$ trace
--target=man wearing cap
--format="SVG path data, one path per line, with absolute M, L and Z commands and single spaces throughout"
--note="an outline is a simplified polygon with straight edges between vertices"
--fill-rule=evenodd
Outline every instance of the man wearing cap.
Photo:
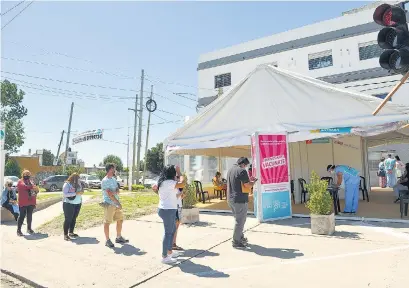
M 360 180 L 359 171 L 349 166 L 343 165 L 338 165 L 336 166 L 331 164 L 327 166 L 327 171 L 333 175 L 336 174 L 336 183 L 339 188 L 344 181 L 345 187 L 345 205 L 343 213 L 348 214 L 355 214 L 358 208 L 359 194 L 359 190 Z
M 238 248 L 244 248 L 247 246 L 248 242 L 243 233 L 244 227 L 246 221 L 248 208 L 248 195 L 247 191 L 251 190 L 256 180 L 258 180 L 253 177 L 249 177 L 246 167 L 250 164 L 249 160 L 245 157 L 241 157 L 233 167 L 229 169 L 227 176 L 227 194 L 228 204 L 232 211 L 234 216 L 235 222 L 234 230 L 233 235 L 233 247 Z

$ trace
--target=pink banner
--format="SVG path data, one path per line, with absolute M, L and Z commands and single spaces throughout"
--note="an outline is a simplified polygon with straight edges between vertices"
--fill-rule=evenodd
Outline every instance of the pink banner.
M 274 184 L 278 183 L 289 182 L 288 173 L 287 145 L 287 139 L 286 135 L 259 135 L 259 142 L 260 164 L 259 163 L 261 178 L 261 184 Z
M 252 176 L 257 177 L 256 174 L 257 176 L 256 169 L 257 171 L 256 156 L 256 137 L 253 135 L 251 138 L 251 149 L 252 165 L 252 169 L 250 177 Z

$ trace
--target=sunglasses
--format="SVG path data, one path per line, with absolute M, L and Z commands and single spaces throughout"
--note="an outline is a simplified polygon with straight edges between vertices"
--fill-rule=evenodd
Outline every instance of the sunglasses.
M 13 184 L 8 184 L 8 187 L 12 187 Z

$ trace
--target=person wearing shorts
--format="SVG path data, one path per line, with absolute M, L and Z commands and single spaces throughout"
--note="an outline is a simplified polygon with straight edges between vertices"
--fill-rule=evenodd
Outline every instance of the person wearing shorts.
M 119 244 L 124 244 L 130 241 L 122 237 L 122 227 L 124 216 L 123 218 L 122 207 L 119 201 L 119 190 L 117 182 L 114 177 L 115 173 L 115 164 L 106 164 L 106 171 L 107 173 L 101 183 L 101 187 L 103 196 L 104 218 L 104 231 L 106 239 L 106 246 L 110 248 L 114 248 L 114 245 L 110 239 L 109 232 L 109 228 L 110 226 L 115 220 L 117 224 L 116 227 L 117 236 L 115 242 Z

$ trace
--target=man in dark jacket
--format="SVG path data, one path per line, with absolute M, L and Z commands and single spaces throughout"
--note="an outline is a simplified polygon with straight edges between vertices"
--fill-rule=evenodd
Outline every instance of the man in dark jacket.
M 229 169 L 227 176 L 227 185 L 228 205 L 232 210 L 235 220 L 235 225 L 233 235 L 233 247 L 238 248 L 245 248 L 247 245 L 247 240 L 244 236 L 243 231 L 247 216 L 248 206 L 248 199 L 249 193 L 245 193 L 252 188 L 256 180 L 258 180 L 253 177 L 249 177 L 246 167 L 250 164 L 249 160 L 247 158 L 241 157 L 233 167 Z

